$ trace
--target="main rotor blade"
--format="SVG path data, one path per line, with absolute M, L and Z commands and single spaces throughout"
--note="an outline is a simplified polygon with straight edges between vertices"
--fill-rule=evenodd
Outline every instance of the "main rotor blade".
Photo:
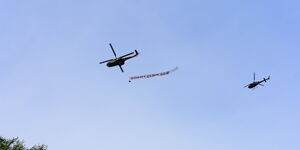
M 254 73 L 254 82 L 255 80 L 255 71 Z
M 113 60 L 115 59 L 111 59 L 104 61 L 98 63 L 100 64 L 108 62 Z
M 110 46 L 114 54 L 115 58 L 117 58 L 116 54 L 113 47 L 111 43 L 109 43 Z
M 130 52 L 132 53 L 129 53 L 120 57 L 121 58 L 134 54 L 134 52 Z
M 263 84 L 259 84 L 259 85 L 264 86 Z
M 122 72 L 124 72 L 122 67 L 121 66 L 120 64 L 119 66 Z

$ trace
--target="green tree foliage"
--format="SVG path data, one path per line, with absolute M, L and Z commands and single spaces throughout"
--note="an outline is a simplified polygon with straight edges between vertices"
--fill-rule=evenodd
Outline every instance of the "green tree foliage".
M 17 138 L 10 139 L 6 139 L 0 136 L 0 150 L 47 150 L 47 146 L 45 145 L 36 145 L 31 148 L 26 148 L 23 141 L 21 141 Z

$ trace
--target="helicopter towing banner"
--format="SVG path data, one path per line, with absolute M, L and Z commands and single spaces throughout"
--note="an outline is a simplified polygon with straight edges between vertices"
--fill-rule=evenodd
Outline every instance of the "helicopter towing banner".
M 159 73 L 151 74 L 144 75 L 138 76 L 134 76 L 130 77 L 130 80 L 129 81 L 137 79 L 146 78 L 151 78 L 157 76 L 162 76 L 167 75 L 177 70 L 179 68 L 177 67 L 173 69 L 168 71 Z

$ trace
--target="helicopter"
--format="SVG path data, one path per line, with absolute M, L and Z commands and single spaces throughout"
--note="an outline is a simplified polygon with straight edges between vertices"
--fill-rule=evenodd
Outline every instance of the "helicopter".
M 124 65 L 126 60 L 136 57 L 139 54 L 137 50 L 134 51 L 136 52 L 132 52 L 127 54 L 120 57 L 117 57 L 117 56 L 111 43 L 109 43 L 110 46 L 112 50 L 115 57 L 115 59 L 111 59 L 104 61 L 103 61 L 98 64 L 106 63 L 107 61 L 107 67 L 110 67 L 119 66 L 119 68 L 120 68 L 123 73 L 124 71 L 122 67 L 122 65 Z M 133 55 L 134 56 L 129 56 L 129 55 Z M 130 57 L 127 57 L 128 56 Z
M 269 78 L 263 78 L 263 80 L 259 81 L 255 81 L 255 71 L 254 73 L 254 77 L 253 75 L 254 79 L 253 82 L 245 86 L 246 87 L 248 87 L 250 89 L 254 88 L 258 85 L 263 86 L 265 85 L 261 84 L 263 82 L 267 82 L 267 80 L 270 80 L 270 76 L 267 77 Z

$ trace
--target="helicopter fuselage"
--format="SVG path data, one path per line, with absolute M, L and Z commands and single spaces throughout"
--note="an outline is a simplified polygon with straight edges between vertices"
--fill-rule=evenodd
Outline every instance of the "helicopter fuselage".
M 254 82 L 252 83 L 247 87 L 250 88 L 254 88 L 255 87 L 261 83 L 263 82 Z
M 125 64 L 125 59 L 124 59 L 120 58 L 122 59 L 116 59 L 111 61 L 106 64 L 107 66 L 108 67 L 121 66 Z

